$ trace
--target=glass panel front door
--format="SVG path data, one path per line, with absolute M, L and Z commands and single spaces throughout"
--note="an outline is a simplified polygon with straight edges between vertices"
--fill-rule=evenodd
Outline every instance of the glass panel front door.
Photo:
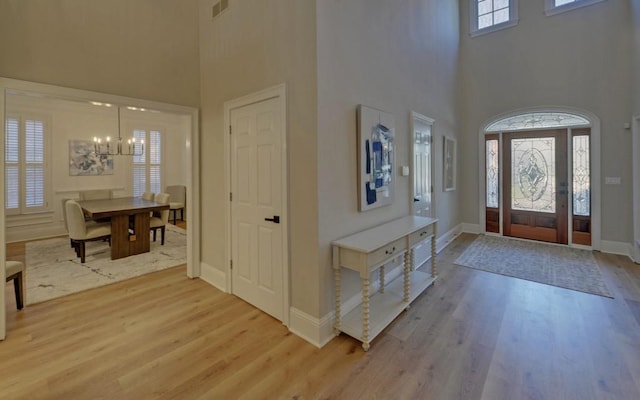
M 567 227 L 568 223 L 567 217 L 568 181 L 566 154 L 566 130 L 552 130 L 512 133 L 504 134 L 504 206 L 503 234 L 508 236 L 566 244 L 568 243 Z

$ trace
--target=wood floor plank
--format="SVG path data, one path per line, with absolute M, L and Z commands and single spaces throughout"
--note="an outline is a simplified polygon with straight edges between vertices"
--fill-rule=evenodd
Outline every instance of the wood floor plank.
M 357 340 L 341 334 L 320 350 L 292 334 L 282 324 L 234 296 L 220 292 L 201 280 L 186 279 L 184 266 L 26 307 L 23 311 L 16 311 L 12 285 L 6 287 L 8 337 L 0 346 L 0 399 L 205 399 L 230 398 L 263 399 L 526 399 L 640 399 L 640 291 L 638 266 L 622 256 L 593 253 L 615 298 L 611 299 L 503 276 L 454 265 L 455 260 L 476 237 L 464 233 L 438 255 L 439 279 L 375 339 L 369 352 L 364 352 Z M 11 257 L 24 257 L 24 246 L 12 247 Z

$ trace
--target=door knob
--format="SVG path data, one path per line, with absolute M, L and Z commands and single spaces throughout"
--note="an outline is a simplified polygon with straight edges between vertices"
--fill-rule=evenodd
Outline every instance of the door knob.
M 273 218 L 265 218 L 265 221 L 269 221 L 278 224 L 280 223 L 280 216 L 273 216 Z
M 421 200 L 419 198 L 415 198 L 414 196 L 413 201 L 414 202 L 418 202 Z

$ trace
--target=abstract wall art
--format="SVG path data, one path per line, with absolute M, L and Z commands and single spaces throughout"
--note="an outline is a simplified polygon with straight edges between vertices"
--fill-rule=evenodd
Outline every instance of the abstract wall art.
M 69 176 L 76 176 L 111 175 L 114 173 L 113 166 L 113 157 L 104 155 L 96 155 L 94 151 L 94 143 L 89 140 L 69 140 Z
M 394 142 L 395 129 L 394 118 L 392 114 L 359 104 L 357 111 L 358 153 L 359 167 L 358 178 L 359 210 L 364 211 L 393 203 L 394 191 L 394 159 L 395 155 Z

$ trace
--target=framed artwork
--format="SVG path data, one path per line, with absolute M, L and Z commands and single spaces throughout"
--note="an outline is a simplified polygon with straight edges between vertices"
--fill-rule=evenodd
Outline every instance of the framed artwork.
M 452 138 L 444 136 L 444 141 L 443 168 L 443 179 L 444 191 L 452 191 L 456 189 L 456 140 Z
M 94 151 L 94 143 L 89 140 L 69 140 L 69 176 L 76 176 L 113 175 L 113 157 L 105 155 L 96 155 Z
M 358 158 L 358 187 L 359 211 L 364 211 L 386 205 L 392 204 L 394 195 L 394 160 L 395 156 L 394 143 L 395 128 L 393 114 L 371 108 L 360 104 L 357 108 Z

